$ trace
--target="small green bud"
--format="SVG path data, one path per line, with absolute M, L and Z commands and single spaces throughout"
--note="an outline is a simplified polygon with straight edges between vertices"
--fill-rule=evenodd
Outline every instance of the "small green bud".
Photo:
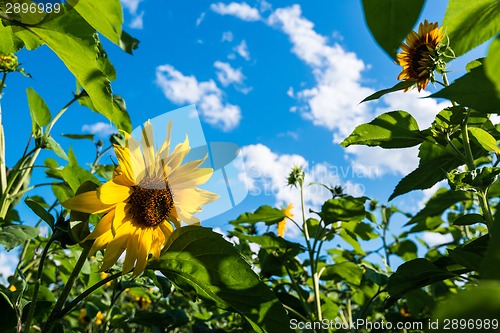
M 18 66 L 19 66 L 18 59 L 14 54 L 0 54 L 0 72 L 11 72 L 16 71 Z
M 296 167 L 293 167 L 288 177 L 288 185 L 293 186 L 300 187 L 298 186 L 302 187 L 304 180 L 305 176 L 305 172 L 303 171 L 302 167 L 298 166 L 294 166 Z

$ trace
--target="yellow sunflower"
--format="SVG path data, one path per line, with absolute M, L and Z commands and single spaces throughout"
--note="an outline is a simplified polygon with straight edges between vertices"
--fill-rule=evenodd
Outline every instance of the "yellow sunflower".
M 150 253 L 157 259 L 173 229 L 171 222 L 179 228 L 181 221 L 189 224 L 200 225 L 199 219 L 193 215 L 202 211 L 201 207 L 217 199 L 219 195 L 195 187 L 208 181 L 214 170 L 210 168 L 199 168 L 206 158 L 181 164 L 190 150 L 188 137 L 170 152 L 170 137 L 172 125 L 170 121 L 167 128 L 167 136 L 159 150 L 155 150 L 152 125 L 149 121 L 143 126 L 141 144 L 125 132 L 126 146 L 113 145 L 119 165 L 116 168 L 112 179 L 94 191 L 82 193 L 64 202 L 63 206 L 72 210 L 89 213 L 105 213 L 94 230 L 84 241 L 94 240 L 90 255 L 99 250 L 104 250 L 103 264 L 99 271 L 105 271 L 112 267 L 125 250 L 126 254 L 123 264 L 123 274 L 133 270 L 133 275 L 137 276 L 144 271 Z
M 291 210 L 295 207 L 291 204 L 290 204 L 282 211 L 285 213 L 285 217 L 282 221 L 278 222 L 277 227 L 277 232 L 280 237 L 284 237 L 284 234 L 286 230 L 286 222 L 287 218 L 291 218 L 295 215 L 291 213 Z
M 439 51 L 444 35 L 442 27 L 438 29 L 438 23 L 430 23 L 426 20 L 419 25 L 418 33 L 412 30 L 406 39 L 406 43 L 401 44 L 402 52 L 397 55 L 398 64 L 404 67 L 396 79 L 407 81 L 405 80 L 415 81 L 419 92 L 427 86 L 429 80 L 434 81 L 434 72 L 438 66 L 440 56 Z M 405 92 L 412 88 L 407 87 Z

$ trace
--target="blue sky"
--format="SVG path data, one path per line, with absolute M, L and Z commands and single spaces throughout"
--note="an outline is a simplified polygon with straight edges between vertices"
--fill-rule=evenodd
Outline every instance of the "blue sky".
M 112 89 L 126 100 L 134 128 L 168 111 L 192 104 L 197 106 L 205 136 L 208 141 L 234 142 L 241 147 L 248 174 L 249 196 L 236 208 L 203 222 L 208 227 L 222 227 L 243 212 L 253 210 L 262 204 L 282 206 L 292 203 L 298 206 L 298 193 L 285 188 L 285 178 L 290 168 L 297 164 L 305 166 L 310 175 L 308 180 L 344 186 L 351 195 L 366 195 L 385 203 L 399 179 L 417 166 L 417 150 L 382 150 L 377 148 L 355 147 L 345 150 L 337 144 L 358 125 L 371 120 L 380 113 L 401 109 L 411 112 L 423 129 L 429 125 L 438 111 L 447 106 L 446 102 L 420 98 L 429 93 L 393 93 L 377 102 L 357 104 L 365 97 L 375 91 L 395 85 L 400 68 L 375 43 L 365 25 L 360 1 L 254 1 L 240 2 L 123 0 L 125 22 L 124 29 L 140 40 L 139 48 L 132 57 L 108 41 L 103 43 L 117 71 L 117 78 Z M 21 51 L 18 56 L 24 67 L 34 78 L 28 79 L 18 75 L 9 75 L 2 105 L 7 144 L 8 163 L 13 164 L 21 154 L 30 132 L 30 121 L 24 88 L 32 86 L 47 102 L 53 114 L 70 99 L 75 88 L 74 80 L 54 54 L 43 47 L 33 52 Z M 64 148 L 73 145 L 81 162 L 91 162 L 93 156 L 91 143 L 73 141 L 58 137 L 62 133 L 94 133 L 104 138 L 114 131 L 105 118 L 82 107 L 74 107 L 66 113 L 53 132 Z M 422 19 L 441 22 L 446 6 L 446 0 L 427 1 Z M 425 194 L 413 193 L 394 200 L 394 204 L 405 210 L 416 212 Z M 318 209 L 328 193 L 310 189 L 307 198 L 308 206 Z M 461 75 L 466 61 L 451 61 L 451 80 Z M 472 51 L 469 60 L 485 55 L 485 46 Z M 37 173 L 34 181 L 43 181 L 43 174 Z M 48 151 L 42 157 L 53 157 Z M 48 195 L 49 189 L 38 192 Z

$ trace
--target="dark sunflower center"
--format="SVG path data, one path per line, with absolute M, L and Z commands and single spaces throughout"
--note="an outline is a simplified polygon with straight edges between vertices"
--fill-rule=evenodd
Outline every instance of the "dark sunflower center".
M 427 44 L 422 44 L 415 49 L 414 52 L 412 59 L 412 68 L 418 75 L 420 71 L 424 69 L 432 66 L 433 62 L 430 56 L 431 55 L 427 46 Z
M 133 186 L 133 192 L 129 198 L 128 204 L 130 205 L 129 212 L 132 216 L 134 222 L 144 227 L 153 227 L 160 224 L 166 220 L 174 207 L 173 196 L 167 183 L 164 179 L 154 178 L 144 178 L 137 186 Z

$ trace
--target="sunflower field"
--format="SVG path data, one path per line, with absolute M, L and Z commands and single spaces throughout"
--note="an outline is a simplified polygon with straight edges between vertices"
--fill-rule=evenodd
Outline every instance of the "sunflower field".
M 247 212 L 232 210 L 225 214 L 223 235 L 199 215 L 226 198 L 211 184 L 222 167 L 214 165 L 211 149 L 200 153 L 194 129 L 168 113 L 161 121 L 153 119 L 140 124 L 128 114 L 125 98 L 111 87 L 118 73 L 104 48 L 115 48 L 131 55 L 127 60 L 132 68 L 140 41 L 123 29 L 123 9 L 120 0 L 74 0 L 58 1 L 0 0 L 0 254 L 13 255 L 12 274 L 0 276 L 0 333 L 29 332 L 191 332 L 195 333 L 238 332 L 500 332 L 500 159 L 498 114 L 500 110 L 500 3 L 495 0 L 450 0 L 439 23 L 421 17 L 425 0 L 361 0 L 366 28 L 380 48 L 400 70 L 391 87 L 374 93 L 355 103 L 369 104 L 388 94 L 437 88 L 423 97 L 447 102 L 428 128 L 422 128 L 404 106 L 380 114 L 368 123 L 358 123 L 350 135 L 342 138 L 341 147 L 365 146 L 396 150 L 412 147 L 418 150 L 418 166 L 399 181 L 388 199 L 354 194 L 340 184 L 313 182 L 302 165 L 291 165 L 282 182 L 298 199 L 299 204 L 271 205 L 259 202 Z M 51 66 L 53 62 L 63 66 L 76 85 L 44 97 L 30 86 L 30 79 L 50 83 L 55 77 L 31 77 L 29 68 Z M 55 124 L 66 118 L 78 123 L 93 113 L 112 124 L 115 131 L 104 140 L 90 134 L 67 134 Z M 390 201 L 413 191 L 427 190 L 443 180 L 443 184 L 416 213 L 395 206 Z M 20 125 L 9 115 L 25 109 L 29 110 L 32 134 L 27 138 L 4 134 Z M 311 188 L 320 188 L 329 195 L 316 207 L 309 206 L 304 194 Z M 447 79 L 451 61 L 466 57 L 464 74 L 453 81 Z M 449 242 L 433 245 L 418 237 L 424 231 L 448 236 Z M 20 79 L 26 84 L 26 100 L 9 100 Z M 471 50 L 486 42 L 487 56 L 468 59 Z M 24 148 L 14 161 L 8 150 L 20 141 Z M 57 142 L 62 138 L 87 147 L 85 152 Z M 142 109 L 146 119 L 157 115 Z

